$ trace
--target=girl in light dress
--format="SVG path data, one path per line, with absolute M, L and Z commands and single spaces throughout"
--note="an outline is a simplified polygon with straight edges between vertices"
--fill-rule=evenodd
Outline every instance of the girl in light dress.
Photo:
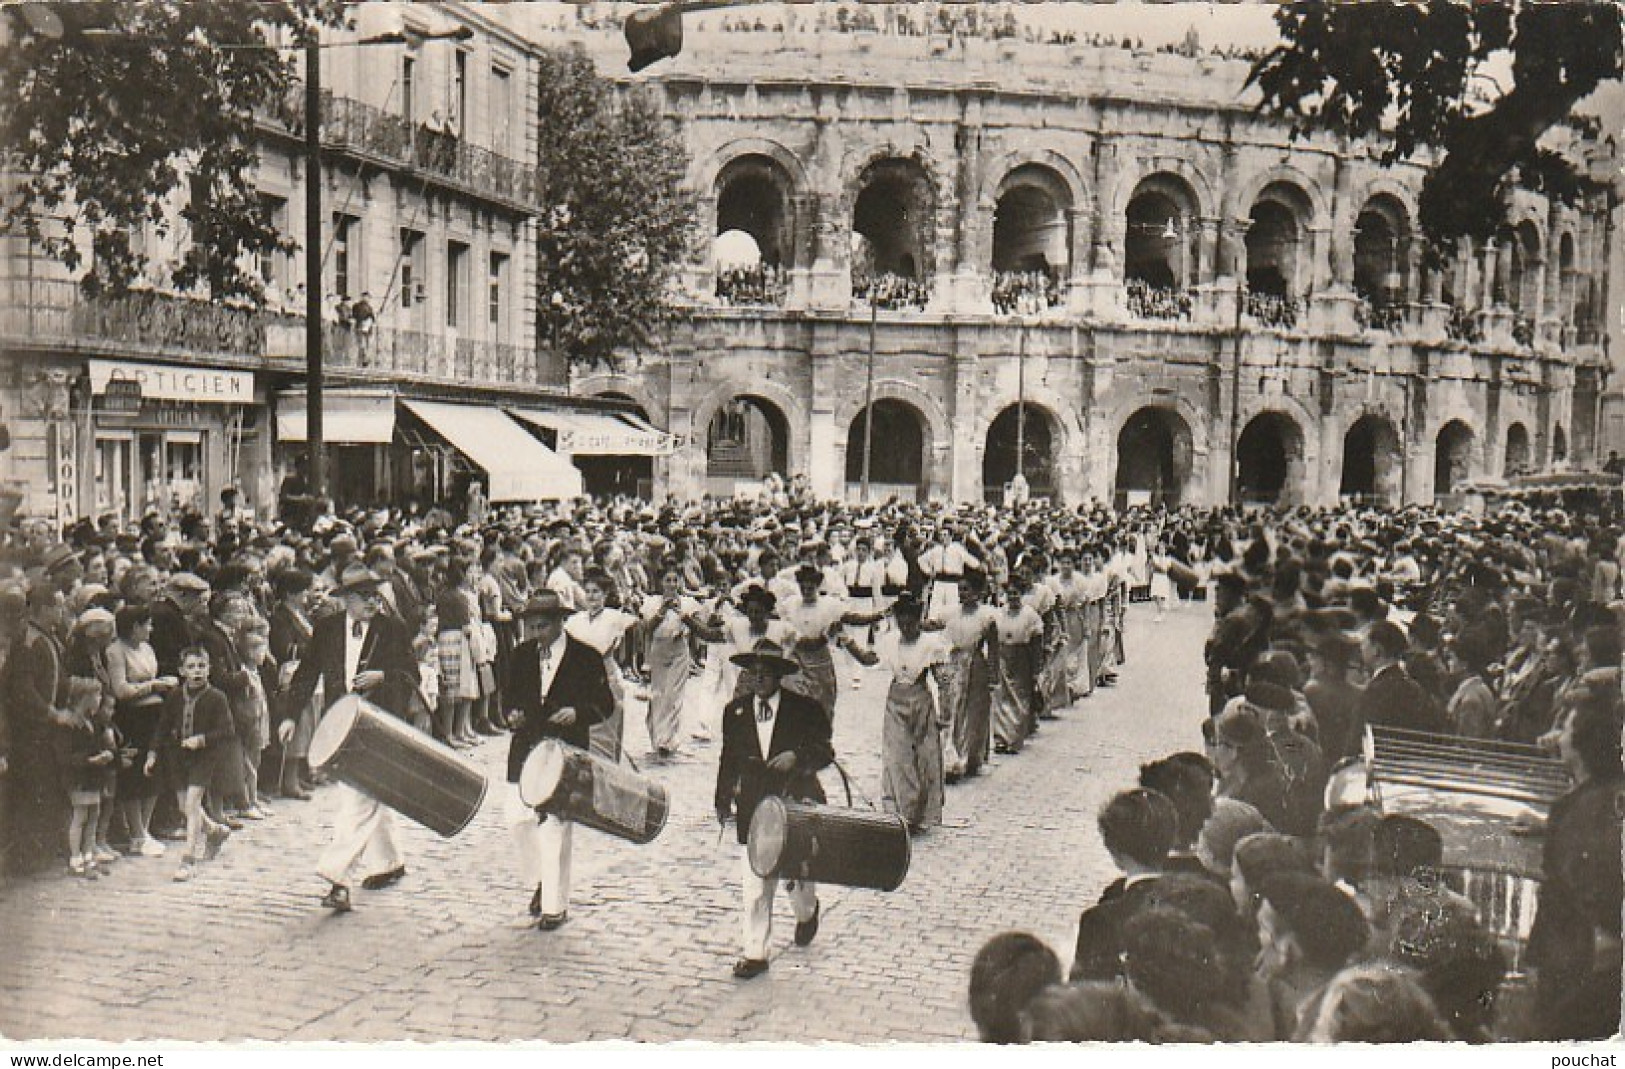
M 986 583 L 979 571 L 963 575 L 958 584 L 959 605 L 940 620 L 932 620 L 932 629 L 942 631 L 950 649 L 949 657 L 936 670 L 944 717 L 952 727 L 942 734 L 946 783 L 977 774 L 986 760 L 990 744 L 990 662 L 997 654 L 997 610 L 982 603 Z
M 581 587 L 585 610 L 569 617 L 565 624 L 566 634 L 592 648 L 604 658 L 606 676 L 615 702 L 611 717 L 590 729 L 591 752 L 613 762 L 619 762 L 623 744 L 625 705 L 625 684 L 617 660 L 625 635 L 637 622 L 637 616 L 609 606 L 616 591 L 615 583 L 605 571 L 594 568 L 583 572 Z
M 992 702 L 992 723 L 996 752 L 1012 754 L 1020 752 L 1032 727 L 1038 660 L 1042 649 L 1043 621 L 1024 600 L 1026 585 L 1021 577 L 1012 577 L 1005 586 L 1005 608 L 997 614 L 998 657 Z
M 1172 598 L 1173 589 L 1170 574 L 1173 561 L 1169 555 L 1166 544 L 1159 540 L 1156 544 L 1149 558 L 1148 565 L 1150 573 L 1149 586 L 1149 593 L 1157 608 L 1155 620 L 1159 623 L 1163 621 Z
M 722 631 L 701 618 L 702 606 L 692 597 L 684 594 L 684 567 L 673 561 L 661 569 L 660 592 L 645 599 L 641 615 L 648 634 L 648 667 L 650 678 L 648 729 L 657 759 L 666 760 L 678 754 L 685 698 L 693 667 L 689 646 L 690 632 L 710 641 L 722 641 Z
M 888 689 L 882 731 L 882 790 L 884 807 L 904 818 L 912 835 L 942 823 L 944 786 L 943 735 L 950 726 L 937 702 L 931 672 L 945 664 L 951 652 L 941 634 L 922 632 L 923 605 L 913 594 L 904 592 L 890 608 L 897 628 L 881 635 L 872 652 L 858 658 L 866 664 L 879 664 L 888 676 Z

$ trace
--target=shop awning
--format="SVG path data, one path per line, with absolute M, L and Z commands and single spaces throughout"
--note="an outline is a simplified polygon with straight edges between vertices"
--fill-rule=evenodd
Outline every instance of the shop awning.
M 509 408 L 509 413 L 530 424 L 557 432 L 557 452 L 573 456 L 608 455 L 665 456 L 674 452 L 674 438 L 644 420 L 627 413 L 525 408 Z
M 582 474 L 498 408 L 401 399 L 404 406 L 489 475 L 488 499 L 493 502 L 526 502 L 570 498 L 582 494 Z
M 346 445 L 389 444 L 393 438 L 395 419 L 395 395 L 386 391 L 324 391 L 322 396 L 323 436 L 325 442 Z M 278 440 L 284 442 L 304 442 L 308 440 L 306 394 L 300 392 L 278 395 L 276 414 Z

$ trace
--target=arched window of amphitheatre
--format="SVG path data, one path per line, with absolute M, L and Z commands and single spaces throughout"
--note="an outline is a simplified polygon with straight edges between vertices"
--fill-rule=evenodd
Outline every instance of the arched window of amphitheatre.
M 1001 184 L 994 214 L 992 259 L 994 304 L 997 311 L 1012 312 L 1029 303 L 1053 306 L 1061 301 L 1062 285 L 1070 273 L 1072 195 L 1063 180 L 1049 168 L 1036 164 L 1027 164 L 1013 170 Z
M 890 157 L 871 164 L 863 173 L 852 213 L 852 278 L 854 298 L 873 301 L 882 307 L 924 307 L 928 294 L 927 288 L 935 266 L 932 240 L 935 204 L 929 177 L 918 161 Z
M 717 214 L 713 252 L 717 296 L 727 304 L 781 304 L 787 271 L 795 265 L 795 232 L 791 198 L 794 185 L 782 166 L 767 156 L 752 154 L 734 159 L 720 172 L 717 183 Z
M 1410 238 L 1408 218 L 1402 205 L 1391 196 L 1381 195 L 1370 199 L 1357 217 L 1354 236 L 1354 287 L 1358 295 L 1371 305 L 1381 307 L 1400 304 L 1407 299 L 1410 281 L 1407 275 L 1408 249 Z
M 1517 309 L 1528 316 L 1539 315 L 1538 301 L 1539 285 L 1543 262 L 1541 240 L 1539 230 L 1532 221 L 1525 220 L 1516 227 L 1513 233 L 1514 261 L 1520 273 L 1511 295 Z
M 1572 234 L 1563 234 L 1559 247 L 1559 290 L 1558 316 L 1571 324 L 1576 320 L 1577 278 L 1575 243 Z
M 1305 245 L 1311 209 L 1303 193 L 1295 187 L 1285 183 L 1273 183 L 1262 192 L 1250 211 L 1250 223 L 1246 235 L 1246 278 L 1248 291 L 1280 297 L 1298 296 L 1307 288 L 1307 279 L 1302 277 L 1302 265 L 1307 262 Z
M 1194 194 L 1183 180 L 1173 175 L 1159 174 L 1142 179 L 1130 201 L 1127 211 L 1124 260 L 1126 281 L 1138 281 L 1157 289 L 1184 289 L 1195 284 L 1196 258 L 1199 215 Z

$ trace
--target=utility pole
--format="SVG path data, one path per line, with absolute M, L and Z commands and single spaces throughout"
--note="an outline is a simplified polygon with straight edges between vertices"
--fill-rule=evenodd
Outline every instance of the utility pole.
M 1239 430 L 1243 353 L 1243 312 L 1245 300 L 1245 276 L 1240 272 L 1236 272 L 1236 303 L 1233 327 L 1234 333 L 1232 372 L 1232 399 L 1230 417 L 1229 450 L 1229 499 L 1232 504 L 1240 504 L 1239 469 Z
M 320 118 L 320 43 L 317 28 L 310 27 L 305 42 L 305 86 L 304 119 L 306 186 L 305 250 L 306 272 L 306 361 L 307 481 L 311 498 L 319 498 L 326 493 L 323 402 L 322 233 Z
M 1018 323 L 1018 394 L 1017 417 L 1016 473 L 1026 482 L 1025 471 L 1025 368 L 1028 330 L 1025 314 L 1028 308 L 1024 307 L 1018 311 L 1019 318 Z
M 864 438 L 861 488 L 862 502 L 867 505 L 870 500 L 870 492 L 873 438 L 874 371 L 876 355 L 876 329 L 877 307 L 872 287 L 868 298 L 870 308 L 864 415 Z

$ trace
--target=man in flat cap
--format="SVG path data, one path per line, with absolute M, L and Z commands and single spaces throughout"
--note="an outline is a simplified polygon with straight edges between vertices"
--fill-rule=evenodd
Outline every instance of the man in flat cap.
M 405 720 L 419 675 L 411 645 L 412 637 L 397 618 L 381 611 L 384 604 L 380 578 L 360 563 L 351 563 L 342 571 L 335 593 L 345 609 L 315 623 L 309 647 L 284 694 L 279 712 L 278 737 L 284 744 L 292 737 L 298 713 L 310 700 L 319 681 L 329 704 L 352 693 Z M 352 876 L 365 860 L 376 869 L 361 882 L 366 890 L 388 887 L 405 875 L 405 860 L 396 836 L 392 812 L 372 798 L 345 784 L 336 784 L 338 807 L 332 841 L 319 860 L 317 870 L 331 885 L 321 904 L 342 913 L 352 909 L 350 886 Z

